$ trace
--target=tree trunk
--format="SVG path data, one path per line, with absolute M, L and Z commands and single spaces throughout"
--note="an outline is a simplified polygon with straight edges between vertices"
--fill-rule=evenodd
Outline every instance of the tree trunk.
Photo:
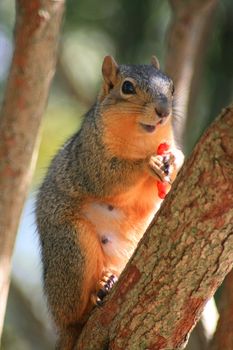
M 189 160 L 185 164 L 156 217 L 141 241 L 136 251 L 103 307 L 94 311 L 87 322 L 79 339 L 76 349 L 102 349 L 106 347 L 119 350 L 148 349 L 182 349 L 185 345 L 189 334 L 199 318 L 204 307 L 231 268 L 233 261 L 233 150 L 233 106 L 225 110 L 203 136 L 194 150 Z
M 6 350 L 13 349 L 17 350 L 21 349 L 43 350 L 50 350 L 54 349 L 55 339 L 51 335 L 46 328 L 46 324 L 39 319 L 37 314 L 37 310 L 28 298 L 24 294 L 17 284 L 13 280 L 10 287 L 8 299 L 7 309 L 2 338 L 2 349 Z
M 192 105 L 194 105 L 195 93 L 197 89 L 198 83 L 199 72 L 204 59 L 205 50 L 203 48 L 203 40 L 207 41 L 209 30 L 207 27 L 210 23 L 210 19 L 216 7 L 218 0 L 195 0 L 191 1 L 175 0 L 169 0 L 172 8 L 173 18 L 168 33 L 168 45 L 166 58 L 165 71 L 173 79 L 176 90 L 176 113 L 177 117 L 174 124 L 177 139 L 178 143 L 184 141 L 184 134 L 189 103 L 191 96 L 193 96 L 191 100 Z M 206 41 L 204 47 L 208 47 Z
M 33 152 L 37 147 L 40 122 L 47 100 L 50 83 L 54 74 L 59 33 L 64 6 L 64 0 L 51 1 L 47 0 L 17 0 L 17 8 L 15 32 L 15 48 L 4 100 L 0 116 L 0 191 L 1 195 L 0 208 L 0 298 L 0 336 L 1 334 L 9 285 L 12 252 L 21 212 L 32 174 L 37 152 Z

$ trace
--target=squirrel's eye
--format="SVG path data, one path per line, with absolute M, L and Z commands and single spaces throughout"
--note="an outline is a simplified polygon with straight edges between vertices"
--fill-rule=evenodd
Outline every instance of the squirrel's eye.
M 125 94 L 134 94 L 136 93 L 133 83 L 127 80 L 123 83 L 122 88 L 122 92 Z

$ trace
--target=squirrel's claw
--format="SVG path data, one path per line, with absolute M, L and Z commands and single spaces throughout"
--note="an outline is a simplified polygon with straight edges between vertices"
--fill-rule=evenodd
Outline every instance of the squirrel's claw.
M 166 182 L 171 183 L 171 180 L 169 176 L 170 170 L 170 158 L 167 154 L 166 156 L 156 155 L 157 156 L 152 156 L 149 161 L 149 165 L 150 169 L 162 182 Z
M 96 290 L 97 292 L 91 296 L 91 300 L 94 305 L 98 305 L 99 306 L 103 305 L 103 300 L 105 297 L 109 292 L 113 286 L 117 281 L 117 277 L 111 273 L 106 273 L 102 278 L 97 284 L 96 286 Z

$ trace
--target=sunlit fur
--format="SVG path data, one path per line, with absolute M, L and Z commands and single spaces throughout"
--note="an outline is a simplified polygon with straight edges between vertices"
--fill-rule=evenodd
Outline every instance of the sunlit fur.
M 161 141 L 161 139 L 170 139 L 172 136 L 171 117 L 172 113 L 172 81 L 160 71 L 152 66 L 148 65 L 142 65 L 128 66 L 124 65 L 119 67 L 119 72 L 116 84 L 105 97 L 101 96 L 102 102 L 98 112 L 102 117 L 101 121 L 104 127 L 104 142 L 112 154 L 129 159 L 139 159 L 144 158 L 156 153 L 157 146 Z M 133 81 L 136 93 L 131 95 L 124 95 L 121 90 L 121 86 L 125 80 Z M 164 104 L 169 111 L 169 117 L 160 119 L 155 110 Z M 141 127 L 141 123 L 156 126 L 156 130 L 152 134 L 148 133 Z M 144 75 L 141 74 L 143 69 Z
M 52 161 L 38 195 L 36 212 L 38 229 L 40 237 L 43 266 L 44 286 L 50 310 L 56 323 L 60 337 L 59 349 L 72 350 L 82 325 L 91 308 L 102 278 L 109 272 L 119 276 L 162 202 L 158 195 L 157 183 L 158 177 L 149 165 L 151 156 L 156 154 L 158 145 L 162 142 L 168 143 L 170 147 L 169 151 L 174 155 L 175 161 L 171 168 L 170 179 L 174 179 L 183 159 L 182 153 L 176 149 L 172 130 L 173 104 L 173 87 L 170 79 L 152 65 L 119 66 L 109 55 L 103 62 L 103 71 L 104 83 L 96 104 L 85 116 L 81 128 L 61 149 Z M 128 79 L 134 84 L 135 94 L 122 94 L 122 83 Z M 102 238 L 107 238 L 105 244 Z

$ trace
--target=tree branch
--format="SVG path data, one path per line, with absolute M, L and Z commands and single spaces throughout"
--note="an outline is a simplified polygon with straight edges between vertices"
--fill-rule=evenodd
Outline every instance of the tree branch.
M 36 157 L 36 152 L 32 153 L 37 143 L 41 117 L 47 101 L 49 88 L 55 68 L 58 38 L 64 6 L 64 0 L 36 0 L 32 1 L 22 0 L 17 0 L 17 8 L 15 32 L 15 48 L 4 100 L 0 116 L 0 191 L 1 195 L 0 208 L 0 282 L 0 334 L 1 334 L 9 285 L 9 279 L 12 253 L 18 224 L 22 208 L 31 178 L 32 172 Z
M 233 107 L 225 109 L 200 140 L 190 158 L 185 164 L 172 189 L 140 243 L 136 251 L 102 309 L 96 309 L 87 322 L 80 337 L 76 349 L 102 349 L 108 345 L 110 349 L 161 349 L 181 349 L 185 344 L 189 334 L 200 316 L 207 301 L 213 294 L 231 268 L 233 261 L 233 154 Z
M 211 350 L 233 350 L 233 331 L 232 327 L 233 317 L 233 271 L 231 271 L 226 278 L 223 285 L 223 292 L 221 296 L 220 310 L 220 316 L 215 334 L 208 349 Z
M 185 350 L 206 350 L 207 344 L 207 340 L 205 332 L 205 328 L 201 318 L 197 324 L 196 324 L 195 328 L 192 332 L 187 345 L 185 348 Z

